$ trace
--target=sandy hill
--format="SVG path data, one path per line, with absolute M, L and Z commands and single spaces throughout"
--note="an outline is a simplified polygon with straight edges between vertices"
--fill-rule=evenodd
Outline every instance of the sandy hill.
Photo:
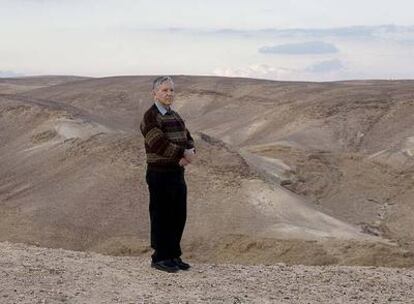
M 284 82 L 231 78 L 176 76 L 177 96 L 174 108 L 182 114 L 195 138 L 199 153 L 197 161 L 186 169 L 189 192 L 188 220 L 183 242 L 185 256 L 201 262 L 278 263 L 410 266 L 414 264 L 414 234 L 410 228 L 414 211 L 414 160 L 414 128 L 412 122 L 414 115 L 414 81 L 357 81 L 324 83 Z M 54 82 L 40 78 L 14 90 L 0 87 L 0 181 L 0 240 L 23 242 L 45 246 L 117 254 L 148 255 L 148 194 L 145 181 L 145 154 L 138 126 L 143 113 L 151 104 L 150 90 L 152 77 L 129 77 L 58 79 Z

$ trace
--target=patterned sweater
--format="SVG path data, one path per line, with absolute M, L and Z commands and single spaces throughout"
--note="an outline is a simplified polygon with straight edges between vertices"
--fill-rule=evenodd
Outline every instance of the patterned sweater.
M 160 113 L 155 104 L 153 104 L 145 113 L 142 121 L 140 125 L 140 129 L 145 139 L 145 148 L 147 160 L 147 167 L 152 169 L 165 170 L 184 168 L 177 163 L 183 156 L 185 148 L 186 149 L 194 148 L 194 141 L 185 125 L 183 120 L 178 113 L 172 110 L 168 111 L 164 116 Z

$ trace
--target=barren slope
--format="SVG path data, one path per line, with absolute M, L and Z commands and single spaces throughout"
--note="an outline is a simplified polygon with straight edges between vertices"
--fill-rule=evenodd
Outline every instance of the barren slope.
M 408 81 L 388 82 L 297 83 L 241 79 L 176 76 L 178 94 L 175 107 L 181 113 L 195 136 L 199 154 L 198 160 L 187 168 L 189 213 L 183 244 L 185 253 L 194 260 L 251 263 L 283 261 L 302 264 L 413 265 L 413 254 L 406 251 L 414 243 L 409 221 L 413 214 L 413 167 L 411 139 L 414 131 L 409 122 L 413 115 L 413 83 Z M 89 250 L 117 254 L 139 254 L 148 252 L 148 238 L 147 191 L 145 181 L 145 156 L 142 139 L 137 127 L 143 113 L 151 103 L 149 91 L 151 77 L 116 77 L 100 79 L 90 79 L 25 91 L 24 96 L 8 94 L 0 96 L 1 183 L 0 190 L 1 239 L 34 243 L 44 246 Z M 404 248 L 380 238 L 391 238 Z

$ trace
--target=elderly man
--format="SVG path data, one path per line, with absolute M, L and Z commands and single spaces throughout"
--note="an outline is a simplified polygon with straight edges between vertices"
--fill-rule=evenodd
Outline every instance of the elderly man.
M 149 209 L 151 229 L 151 246 L 154 250 L 152 257 L 151 267 L 168 272 L 176 272 L 180 270 L 187 270 L 191 267 L 180 258 L 182 253 L 180 244 L 186 220 L 187 189 L 184 177 L 185 167 L 194 160 L 195 154 L 194 141 L 178 113 L 171 109 L 174 98 L 174 83 L 170 76 L 164 76 L 154 79 L 152 94 L 154 98 L 154 103 L 145 113 L 140 128 L 145 140 L 145 147 L 147 163 L 146 179 L 149 191 Z

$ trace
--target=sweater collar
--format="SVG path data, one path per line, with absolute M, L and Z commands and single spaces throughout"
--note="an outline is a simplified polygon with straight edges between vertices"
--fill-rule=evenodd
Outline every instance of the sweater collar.
M 155 100 L 155 104 L 157 108 L 162 115 L 166 115 L 165 114 L 171 111 L 171 107 L 167 107 L 161 104 L 159 101 Z

